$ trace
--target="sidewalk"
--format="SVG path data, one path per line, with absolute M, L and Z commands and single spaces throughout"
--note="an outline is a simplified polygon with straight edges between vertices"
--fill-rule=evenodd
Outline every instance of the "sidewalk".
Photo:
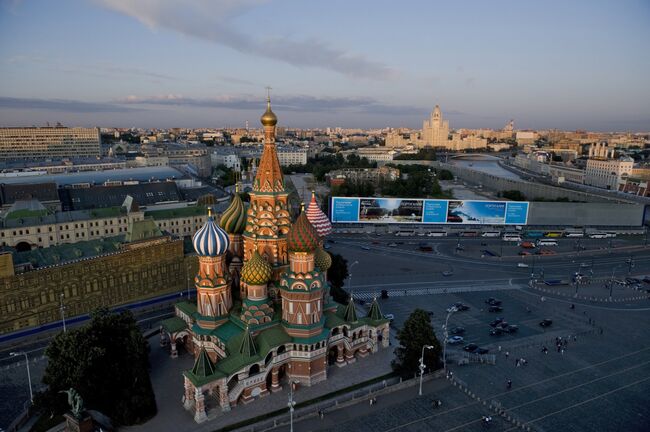
M 209 420 L 201 424 L 195 423 L 191 412 L 185 410 L 182 405 L 183 385 L 181 370 L 192 368 L 193 360 L 191 354 L 184 354 L 176 359 L 171 359 L 165 349 L 158 346 L 155 339 L 151 340 L 152 350 L 150 356 L 152 367 L 151 377 L 158 408 L 158 414 L 145 424 L 124 428 L 127 432 L 211 432 L 242 421 L 287 407 L 288 395 L 288 386 L 283 382 L 283 390 L 255 400 L 247 405 L 238 405 L 226 414 L 216 410 L 208 413 Z M 350 365 L 340 368 L 333 366 L 329 367 L 327 380 L 311 387 L 300 387 L 294 394 L 294 400 L 298 403 L 316 398 L 346 387 L 354 385 L 391 372 L 390 361 L 394 358 L 392 345 Z

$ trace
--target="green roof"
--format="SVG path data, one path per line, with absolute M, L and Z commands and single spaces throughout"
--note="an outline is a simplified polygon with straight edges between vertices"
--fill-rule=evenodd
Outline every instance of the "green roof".
M 42 267 L 61 264 L 77 260 L 90 258 L 101 255 L 119 251 L 121 242 L 123 242 L 124 236 L 118 236 L 87 241 L 83 241 L 70 244 L 63 244 L 46 248 L 39 248 L 28 251 L 18 252 L 14 252 L 14 261 L 16 264 L 25 263 L 31 263 L 36 267 Z
M 185 207 L 172 209 L 158 210 L 146 211 L 145 214 L 146 217 L 152 217 L 157 220 L 160 219 L 166 219 L 184 217 L 200 216 L 203 215 L 207 216 L 207 211 L 206 207 L 202 206 L 189 206 Z
M 89 211 L 91 217 L 96 218 L 103 218 L 114 217 L 118 216 L 122 214 L 126 214 L 126 210 L 122 207 L 108 207 L 106 208 L 101 208 L 93 209 Z
M 176 316 L 171 318 L 163 320 L 161 324 L 164 329 L 170 333 L 175 333 L 187 328 L 187 323 L 181 318 Z
M 358 321 L 356 311 L 352 297 L 350 297 L 350 299 L 345 309 L 344 316 L 343 314 L 344 319 L 348 322 L 353 323 Z
M 147 218 L 137 221 L 131 221 L 128 226 L 125 238 L 125 242 L 132 242 L 150 239 L 151 238 L 161 237 L 163 234 L 158 226 L 152 218 Z
M 39 217 L 44 216 L 48 214 L 47 210 L 20 209 L 11 212 L 6 215 L 4 219 L 22 219 L 32 217 Z
M 197 377 L 204 378 L 214 374 L 215 368 L 206 351 L 205 348 L 202 347 L 198 357 L 197 358 L 191 372 Z
M 245 330 L 240 344 L 239 353 L 244 357 L 251 357 L 257 353 L 257 349 L 253 338 L 251 334 L 248 325 Z
M 182 301 L 175 304 L 175 307 L 187 315 L 193 318 L 197 311 L 197 308 L 196 303 L 187 301 Z

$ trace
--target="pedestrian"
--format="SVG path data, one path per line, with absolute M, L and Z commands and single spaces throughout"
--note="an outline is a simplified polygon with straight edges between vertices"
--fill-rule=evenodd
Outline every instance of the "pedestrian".
M 564 348 L 561 349 L 561 353 L 563 356 L 564 352 Z
M 499 344 L 498 349 L 498 351 L 501 352 L 502 350 L 502 348 Z
M 324 417 L 324 412 L 323 410 L 319 410 L 319 415 L 320 419 L 323 419 Z
M 505 355 L 505 356 L 507 360 L 509 356 L 509 352 L 507 351 L 506 350 Z
M 599 329 L 599 334 L 602 335 L 603 333 L 603 329 L 601 326 Z
M 370 406 L 373 406 L 373 402 L 374 402 L 372 397 L 371 399 L 370 397 L 369 402 Z
M 507 381 L 507 388 L 510 389 L 511 389 L 512 386 L 512 382 L 509 378 Z
M 573 335 L 575 336 L 572 338 L 574 338 L 574 342 L 578 341 L 577 340 L 577 335 Z

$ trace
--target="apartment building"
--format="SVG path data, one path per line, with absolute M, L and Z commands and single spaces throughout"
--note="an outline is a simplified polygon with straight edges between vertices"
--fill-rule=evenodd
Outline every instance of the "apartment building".
M 101 140 L 98 128 L 37 127 L 27 127 L 25 128 L 0 128 L 0 160 L 12 160 L 19 159 L 24 160 L 101 157 Z

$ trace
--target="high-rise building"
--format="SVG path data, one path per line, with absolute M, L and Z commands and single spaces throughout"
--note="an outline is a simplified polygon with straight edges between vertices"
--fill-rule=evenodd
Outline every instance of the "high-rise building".
M 443 121 L 441 110 L 438 104 L 436 105 L 429 119 L 424 121 L 422 130 L 421 139 L 424 145 L 434 147 L 448 147 L 449 131 L 449 122 L 444 120 Z
M 26 128 L 0 128 L 0 160 L 7 160 L 20 159 L 24 160 L 37 159 L 51 159 L 101 157 L 101 140 L 98 128 L 37 127 L 28 127 Z

